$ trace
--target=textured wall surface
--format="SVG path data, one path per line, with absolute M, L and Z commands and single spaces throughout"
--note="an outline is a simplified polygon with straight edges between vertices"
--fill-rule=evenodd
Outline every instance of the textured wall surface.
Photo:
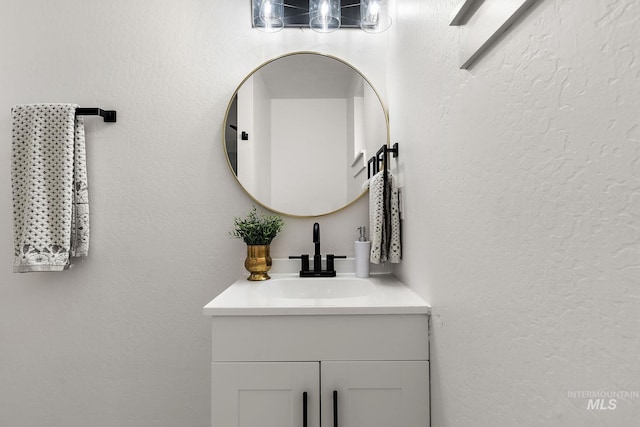
M 252 204 L 228 172 L 221 145 L 221 125 L 227 102 L 241 79 L 266 59 L 294 50 L 314 50 L 339 56 L 361 69 L 389 102 L 393 140 L 402 143 L 398 173 L 405 190 L 405 258 L 396 273 L 434 304 L 432 360 L 433 425 L 437 427 L 484 426 L 633 426 L 640 417 L 640 399 L 618 400 L 616 410 L 587 410 L 587 400 L 568 396 L 573 391 L 640 391 L 640 262 L 639 39 L 640 6 L 633 0 L 538 0 L 538 5 L 469 71 L 458 70 L 458 30 L 446 25 L 457 0 L 398 0 L 396 21 L 389 32 L 375 37 L 355 30 L 322 35 L 294 29 L 267 36 L 248 27 L 249 1 L 43 1 L 25 0 L 3 5 L 0 23 L 0 129 L 5 142 L 0 150 L 0 242 L 0 367 L 0 425 L 15 427 L 50 426 L 81 427 L 206 427 L 209 422 L 210 327 L 200 308 L 240 275 L 244 246 L 226 236 L 233 216 L 246 212 Z M 11 274 L 10 106 L 30 102 L 71 102 L 119 110 L 116 125 L 87 118 L 88 158 L 93 235 L 90 257 L 71 271 L 58 274 Z M 366 222 L 366 206 L 362 200 L 337 214 L 321 218 L 324 252 L 351 254 L 355 227 Z M 275 257 L 310 251 L 311 220 L 287 218 L 287 228 L 272 247 Z
M 390 102 L 392 139 L 402 142 L 400 173 L 405 186 L 405 260 L 396 273 L 415 287 L 433 304 L 432 341 L 432 426 L 633 426 L 640 420 L 640 88 L 640 2 L 633 0 L 582 1 L 578 0 L 542 0 L 467 72 L 458 69 L 459 30 L 446 25 L 457 0 L 398 1 L 397 33 L 391 45 Z M 617 399 L 616 409 L 588 409 L 588 398 L 572 392 L 633 392 L 630 397 Z

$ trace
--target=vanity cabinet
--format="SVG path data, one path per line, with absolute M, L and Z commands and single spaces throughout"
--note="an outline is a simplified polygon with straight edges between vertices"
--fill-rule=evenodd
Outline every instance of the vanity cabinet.
M 345 362 L 267 362 L 213 363 L 212 370 L 213 387 L 212 394 L 212 426 L 224 426 L 297 427 L 301 426 L 316 427 L 344 426 L 359 427 L 426 426 L 425 421 L 428 415 L 428 361 L 383 361 L 369 362 L 349 361 Z
M 428 318 L 426 314 L 367 314 L 345 315 L 218 316 L 212 316 L 212 427 L 219 427 L 425 427 L 429 426 Z
M 212 427 L 429 427 L 429 305 L 409 288 L 389 274 L 374 274 L 365 279 L 342 273 L 336 278 L 299 278 L 296 272 L 271 274 L 272 279 L 262 283 L 238 280 L 205 306 L 202 313 L 211 318 L 212 332 L 211 406 Z M 291 263 L 294 272 L 300 266 Z M 287 262 L 280 260 L 278 266 Z

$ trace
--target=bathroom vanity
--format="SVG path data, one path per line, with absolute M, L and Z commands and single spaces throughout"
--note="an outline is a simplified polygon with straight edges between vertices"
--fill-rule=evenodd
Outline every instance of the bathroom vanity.
M 354 260 L 342 260 L 334 265 L 335 256 L 327 254 L 326 269 L 317 268 L 322 264 L 318 224 L 315 223 L 313 237 L 315 248 L 312 271 L 308 255 L 294 256 L 302 260 L 297 264 L 274 260 L 273 267 L 288 265 L 296 268 L 270 272 L 272 279 L 261 283 L 240 279 L 204 307 L 204 314 L 212 318 L 212 425 L 216 427 L 425 427 L 429 425 L 429 306 L 416 294 L 389 274 L 374 274 L 368 279 L 356 278 L 352 269 L 335 272 Z M 311 52 L 294 52 L 265 62 L 241 81 L 229 102 L 223 125 L 223 144 L 230 170 L 242 188 L 258 203 L 274 211 L 290 215 L 313 217 L 336 212 L 366 194 L 367 160 L 382 145 L 389 145 L 388 113 L 377 91 L 365 76 L 348 63 L 333 56 Z M 327 168 L 348 172 L 344 174 L 326 174 Z M 261 158 L 271 158 L 270 162 L 255 161 Z
M 334 278 L 301 278 L 293 274 L 273 274 L 271 280 L 258 283 L 240 279 L 203 308 L 203 312 L 212 319 L 212 427 L 254 426 L 269 427 L 306 426 L 311 427 L 424 427 L 429 425 L 429 346 L 428 335 L 429 307 L 417 294 L 388 274 L 373 275 L 368 279 L 358 279 L 352 274 L 339 274 Z

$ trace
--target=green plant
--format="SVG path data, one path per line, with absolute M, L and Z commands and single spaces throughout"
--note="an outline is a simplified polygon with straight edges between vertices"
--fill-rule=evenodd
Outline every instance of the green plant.
M 269 245 L 284 226 L 284 222 L 279 215 L 266 215 L 258 212 L 255 205 L 245 218 L 234 217 L 234 229 L 229 234 L 233 237 L 241 239 L 248 245 Z

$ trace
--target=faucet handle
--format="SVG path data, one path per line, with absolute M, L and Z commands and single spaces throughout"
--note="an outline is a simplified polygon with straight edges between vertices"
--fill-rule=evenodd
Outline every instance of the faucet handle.
M 307 254 L 303 254 L 301 255 L 293 256 L 289 256 L 289 259 L 301 259 L 301 271 L 309 271 L 309 255 Z
M 343 255 L 339 255 L 329 254 L 327 256 L 327 266 L 326 270 L 329 271 L 333 271 L 335 270 L 334 263 L 334 259 L 346 259 L 347 257 Z

